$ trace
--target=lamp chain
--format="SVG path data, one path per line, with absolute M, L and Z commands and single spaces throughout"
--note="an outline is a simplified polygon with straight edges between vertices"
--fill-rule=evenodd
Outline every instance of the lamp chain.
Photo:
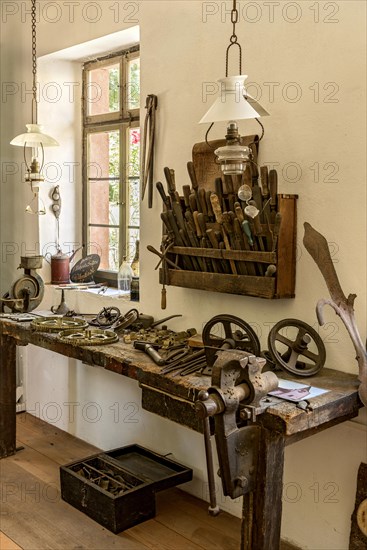
M 32 90 L 33 94 L 32 103 L 32 124 L 37 122 L 38 115 L 37 110 L 38 105 L 37 104 L 37 62 L 36 39 L 36 0 L 32 0 L 31 18 L 32 22 L 32 65 L 33 81 Z
M 242 73 L 242 50 L 241 46 L 238 42 L 238 38 L 236 34 L 236 23 L 238 22 L 239 16 L 237 5 L 237 0 L 233 0 L 233 8 L 231 12 L 231 20 L 233 27 L 232 34 L 230 38 L 230 43 L 227 48 L 226 53 L 226 77 L 228 77 L 229 53 L 230 48 L 234 45 L 237 45 L 239 49 L 239 75 L 243 74 Z

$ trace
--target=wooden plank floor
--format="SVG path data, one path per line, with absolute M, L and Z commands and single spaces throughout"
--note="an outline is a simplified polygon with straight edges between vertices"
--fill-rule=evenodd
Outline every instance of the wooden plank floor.
M 94 447 L 25 413 L 17 414 L 17 445 L 25 448 L 14 456 L 0 460 L 1 491 L 0 544 L 1 550 L 108 550 L 112 549 L 135 550 L 198 550 L 202 549 L 221 550 L 238 550 L 240 537 L 240 520 L 224 512 L 215 518 L 208 516 L 206 503 L 178 489 L 171 489 L 157 494 L 157 516 L 116 536 L 60 499 L 59 466 L 68 462 L 80 459 L 99 450 Z

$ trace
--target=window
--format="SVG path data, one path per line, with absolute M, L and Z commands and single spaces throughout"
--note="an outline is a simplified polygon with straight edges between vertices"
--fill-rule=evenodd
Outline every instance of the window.
M 139 119 L 140 97 L 140 66 L 139 49 L 135 48 L 86 63 L 83 69 L 83 242 L 87 243 L 88 253 L 97 253 L 102 257 L 96 280 L 107 280 L 110 284 L 117 281 L 117 273 L 124 256 L 131 262 L 135 254 L 136 242 L 139 238 L 140 214 L 139 210 L 140 196 L 140 132 Z

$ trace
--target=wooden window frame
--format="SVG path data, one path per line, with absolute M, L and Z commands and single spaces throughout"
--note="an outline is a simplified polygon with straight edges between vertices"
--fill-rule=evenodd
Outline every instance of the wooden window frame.
M 128 109 L 128 65 L 130 61 L 140 57 L 139 46 L 135 46 L 130 49 L 112 53 L 106 56 L 84 63 L 83 71 L 82 126 L 83 130 L 82 153 L 83 204 L 82 221 L 83 244 L 89 245 L 89 226 L 99 226 L 99 224 L 90 224 L 88 206 L 89 202 L 88 161 L 88 135 L 105 131 L 120 130 L 120 169 L 119 194 L 120 198 L 119 209 L 119 262 L 120 266 L 127 245 L 128 223 L 127 214 L 128 186 L 127 160 L 128 150 L 128 143 L 127 138 L 129 129 L 140 125 L 140 109 Z M 115 63 L 120 65 L 120 108 L 118 112 L 95 115 L 88 115 L 87 88 L 89 71 L 110 65 Z M 117 286 L 117 271 L 107 270 L 98 270 L 94 278 L 96 282 L 105 281 L 111 286 Z M 84 256 L 88 254 L 87 245 L 84 249 Z

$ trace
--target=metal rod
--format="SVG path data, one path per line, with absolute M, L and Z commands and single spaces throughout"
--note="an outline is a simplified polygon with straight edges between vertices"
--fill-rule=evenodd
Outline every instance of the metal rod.
M 208 477 L 208 484 L 210 501 L 210 505 L 208 509 L 209 514 L 213 516 L 219 515 L 220 510 L 216 498 L 216 491 L 214 474 L 213 457 L 211 442 L 210 431 L 210 426 L 209 417 L 205 417 L 203 420 L 204 438 L 206 460 Z

